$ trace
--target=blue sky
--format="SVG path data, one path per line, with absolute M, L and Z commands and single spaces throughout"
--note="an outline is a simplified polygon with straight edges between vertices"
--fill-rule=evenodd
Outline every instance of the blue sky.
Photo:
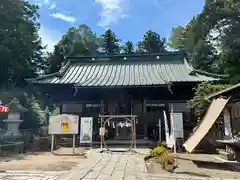
M 40 8 L 39 12 L 40 16 L 41 28 L 39 33 L 42 38 L 44 44 L 48 45 L 48 51 L 52 51 L 53 47 L 58 41 L 68 28 L 82 24 L 86 24 L 92 28 L 92 30 L 98 34 L 102 34 L 107 28 L 111 28 L 115 32 L 118 37 L 124 41 L 129 40 L 136 42 L 142 39 L 144 32 L 151 29 L 163 36 L 169 38 L 172 28 L 181 25 L 187 24 L 191 18 L 201 12 L 204 4 L 204 0 L 28 0 L 32 3 L 38 4 Z

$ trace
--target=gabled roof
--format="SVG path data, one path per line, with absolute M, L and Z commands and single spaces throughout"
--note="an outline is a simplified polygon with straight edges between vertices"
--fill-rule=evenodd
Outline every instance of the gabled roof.
M 89 57 L 67 57 L 68 63 L 57 73 L 52 74 L 32 79 L 27 79 L 29 82 L 41 84 L 70 84 L 81 87 L 102 87 L 113 86 L 111 87 L 120 86 L 154 86 L 168 84 L 174 82 L 191 82 L 214 81 L 219 79 L 219 77 L 211 77 L 195 71 L 187 62 L 184 58 L 184 54 L 173 52 L 175 53 L 155 54 L 144 54 L 124 55 Z

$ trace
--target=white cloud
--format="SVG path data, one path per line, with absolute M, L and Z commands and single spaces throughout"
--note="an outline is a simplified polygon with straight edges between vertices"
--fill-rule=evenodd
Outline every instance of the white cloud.
M 54 48 L 54 47 L 60 39 L 62 34 L 58 31 L 53 29 L 50 29 L 44 26 L 41 26 L 40 31 L 39 29 L 39 34 L 42 39 L 42 43 L 47 46 L 46 51 L 49 52 L 53 52 Z
M 71 16 L 60 13 L 55 13 L 51 14 L 52 17 L 63 20 L 69 22 L 73 23 L 73 22 L 77 21 L 75 20 L 77 19 Z
M 51 3 L 53 4 L 49 5 L 49 9 L 52 10 L 56 8 L 56 3 Z
M 127 17 L 127 15 L 123 12 L 126 10 L 125 8 L 128 3 L 128 0 L 95 0 L 95 2 L 101 5 L 103 10 L 102 9 L 101 15 L 101 19 L 98 24 L 100 26 L 106 28 L 110 25 L 113 24 L 117 23 L 119 20 L 119 19 Z
M 55 9 L 57 4 L 53 1 L 51 0 L 36 0 L 36 4 L 41 8 L 42 7 L 46 7 L 51 10 Z

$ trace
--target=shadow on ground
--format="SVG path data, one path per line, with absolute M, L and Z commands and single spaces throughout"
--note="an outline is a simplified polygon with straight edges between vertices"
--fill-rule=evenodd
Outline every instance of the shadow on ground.
M 240 164 L 234 163 L 228 163 L 214 162 L 206 161 L 192 160 L 193 163 L 199 168 L 213 169 L 218 170 L 231 171 L 236 172 L 240 172 Z M 238 168 L 234 168 L 234 166 L 239 166 L 239 170 Z
M 209 178 L 207 177 L 211 177 L 211 176 L 204 174 L 200 173 L 202 174 L 198 173 L 190 172 L 185 171 L 183 172 L 176 172 L 173 174 L 180 174 L 193 176 L 204 177 Z

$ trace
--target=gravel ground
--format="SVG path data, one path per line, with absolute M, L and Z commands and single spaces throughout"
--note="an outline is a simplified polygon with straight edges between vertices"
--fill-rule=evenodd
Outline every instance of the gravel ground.
M 83 157 L 81 156 L 69 156 L 53 155 L 52 153 L 48 152 L 42 152 L 40 153 L 29 153 L 6 158 L 1 158 L 0 161 L 0 170 L 28 170 L 53 171 L 64 171 L 72 169 L 74 167 L 82 161 L 84 161 Z

